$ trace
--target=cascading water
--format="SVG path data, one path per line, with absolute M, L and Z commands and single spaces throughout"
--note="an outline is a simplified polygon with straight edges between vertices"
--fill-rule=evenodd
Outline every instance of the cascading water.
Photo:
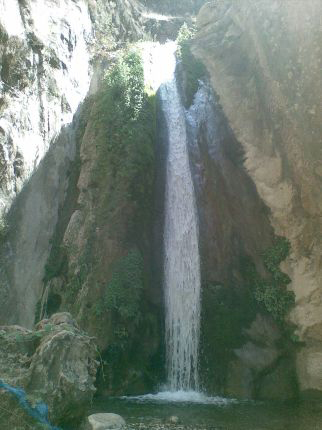
M 193 183 L 189 163 L 187 140 L 185 111 L 182 105 L 177 87 L 175 75 L 176 60 L 175 55 L 176 45 L 173 41 L 162 45 L 155 43 L 143 42 L 142 47 L 142 53 L 144 64 L 146 84 L 159 92 L 168 132 L 167 141 L 168 151 L 166 169 L 165 223 L 164 232 L 164 283 L 166 319 L 165 323 L 167 378 L 167 384 L 166 389 L 170 391 L 168 394 L 171 398 L 175 392 L 190 392 L 199 388 L 198 373 L 199 334 L 200 328 L 200 267 L 198 241 L 198 225 Z
M 160 87 L 160 96 L 168 130 L 168 152 L 166 168 L 166 182 L 164 244 L 164 278 L 166 319 L 165 323 L 168 387 L 171 391 L 199 390 L 198 369 L 199 336 L 200 326 L 200 265 L 198 241 L 198 224 L 193 183 L 190 169 L 187 142 L 185 111 L 182 105 L 178 91 L 173 66 L 173 73 L 171 79 Z M 172 53 L 174 65 L 175 61 L 174 53 Z

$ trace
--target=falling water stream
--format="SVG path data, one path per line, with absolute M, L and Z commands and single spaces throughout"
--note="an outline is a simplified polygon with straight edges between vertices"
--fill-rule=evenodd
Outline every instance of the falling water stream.
M 198 240 L 198 224 L 193 183 L 190 169 L 187 142 L 185 112 L 181 102 L 174 73 L 172 79 L 161 86 L 160 91 L 162 106 L 166 120 L 168 132 L 168 151 L 166 169 L 165 215 L 164 236 L 164 271 L 166 360 L 169 391 L 187 390 L 199 390 L 198 369 L 199 336 L 200 326 L 200 266 Z
M 164 144 L 167 148 L 165 196 L 164 247 L 164 267 L 165 331 L 167 383 L 165 388 L 168 393 L 183 393 L 190 396 L 195 396 L 199 389 L 198 366 L 200 320 L 200 265 L 198 241 L 198 222 L 192 177 L 190 169 L 187 142 L 186 119 L 186 112 L 181 102 L 175 76 L 176 60 L 176 45 L 173 41 L 163 45 L 153 44 L 145 44 L 143 48 L 143 56 L 145 67 L 145 73 L 151 86 L 159 90 L 161 107 L 164 113 L 167 131 L 167 135 Z
M 165 144 L 167 148 L 165 199 L 164 245 L 164 277 L 165 313 L 165 329 L 167 384 L 166 388 L 170 393 L 181 392 L 199 391 L 198 368 L 199 337 L 200 325 L 200 266 L 198 240 L 198 224 L 194 190 L 188 155 L 185 110 L 181 102 L 175 75 L 176 59 L 175 55 L 176 45 L 173 41 L 163 45 L 155 44 L 143 44 L 143 56 L 148 82 L 155 90 L 159 88 L 160 100 L 166 123 L 167 135 Z

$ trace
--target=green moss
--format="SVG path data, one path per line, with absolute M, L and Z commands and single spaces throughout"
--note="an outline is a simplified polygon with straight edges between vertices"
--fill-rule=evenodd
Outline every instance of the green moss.
M 122 203 L 128 202 L 132 204 L 135 213 L 132 219 L 133 230 L 137 230 L 137 224 L 144 224 L 145 220 L 150 215 L 153 189 L 154 173 L 154 148 L 156 124 L 155 103 L 155 95 L 147 95 L 144 86 L 144 76 L 141 58 L 138 52 L 132 50 L 124 53 L 107 75 L 101 91 L 94 115 L 98 132 L 97 141 L 98 160 L 94 170 L 92 179 L 94 184 L 110 184 L 103 191 L 100 217 L 108 221 Z
M 117 262 L 114 268 L 111 280 L 107 285 L 104 300 L 105 308 L 118 316 L 119 320 L 126 322 L 130 321 L 132 324 L 137 325 L 141 318 L 141 301 L 142 291 L 144 287 L 144 273 L 143 258 L 138 250 L 131 250 L 128 254 Z
M 95 307 L 97 316 L 109 313 L 111 317 L 113 328 L 113 339 L 108 349 L 108 355 L 110 364 L 114 366 L 118 363 L 124 353 L 126 354 L 128 349 L 131 345 L 132 339 L 131 333 L 139 324 L 142 320 L 142 296 L 145 279 L 143 258 L 140 252 L 136 249 L 131 249 L 128 254 L 117 261 L 114 265 L 111 280 L 106 284 L 103 301 Z
M 117 389 L 128 390 L 130 385 L 138 383 L 143 384 L 150 384 L 155 371 L 160 369 L 152 369 L 154 354 L 150 354 L 151 348 L 147 335 L 151 337 L 151 331 L 156 324 L 156 317 L 148 314 L 145 300 L 144 291 L 147 282 L 147 278 L 144 268 L 144 262 L 142 254 L 137 249 L 133 249 L 115 263 L 111 279 L 106 285 L 103 303 L 97 309 L 100 315 L 109 315 L 113 329 L 108 346 L 102 354 L 103 360 L 103 365 L 100 371 L 99 379 L 104 378 L 100 383 L 109 388 L 113 392 Z
M 225 286 L 208 282 L 202 287 L 201 352 L 201 361 L 200 365 L 202 382 L 207 389 L 224 392 L 229 364 L 234 356 L 234 351 L 247 341 L 244 329 L 250 326 L 258 313 L 269 313 L 278 323 L 283 334 L 283 342 L 296 343 L 298 339 L 294 336 L 292 328 L 285 324 L 285 316 L 294 304 L 294 293 L 285 288 L 290 281 L 289 277 L 279 269 L 279 265 L 287 256 L 290 250 L 290 244 L 285 238 L 276 237 L 273 245 L 262 253 L 263 263 L 267 271 L 265 278 L 258 273 L 252 259 L 248 256 L 241 259 L 239 268 L 243 279 L 240 284 Z
M 197 30 L 193 27 L 188 27 L 185 22 L 178 33 L 177 42 L 178 46 L 177 53 L 177 57 L 181 62 L 185 77 L 184 81 L 185 81 L 184 89 L 185 93 L 185 104 L 187 109 L 192 103 L 194 96 L 198 89 L 199 85 L 199 79 L 203 78 L 207 74 L 206 69 L 202 62 L 196 59 L 193 55 L 191 51 L 191 44 Z

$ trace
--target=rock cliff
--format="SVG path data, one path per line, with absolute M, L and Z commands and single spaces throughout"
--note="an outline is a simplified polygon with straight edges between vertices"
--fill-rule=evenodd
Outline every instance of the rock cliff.
M 276 233 L 287 237 L 291 243 L 291 252 L 288 259 L 283 263 L 283 269 L 293 281 L 288 287 L 295 293 L 296 303 L 287 320 L 295 325 L 298 339 L 305 343 L 297 352 L 297 371 L 301 390 L 322 389 L 320 358 L 322 349 L 322 306 L 321 295 L 322 265 L 321 256 L 322 236 L 321 209 L 322 196 L 321 109 L 322 105 L 321 46 L 322 39 L 320 18 L 322 13 L 322 4 L 319 0 L 298 1 L 244 0 L 237 2 L 222 0 L 206 4 L 201 10 L 198 17 L 198 31 L 192 52 L 207 66 L 213 88 L 219 97 L 219 101 L 234 133 L 243 148 L 245 155 L 244 165 L 255 184 L 258 193 L 270 211 L 270 221 Z
M 87 47 L 91 41 L 93 29 L 88 9 L 85 2 L 63 2 L 60 8 L 52 2 L 2 0 L 0 5 L 1 13 L 0 23 L 1 45 L 0 51 L 1 63 L 1 103 L 0 139 L 1 153 L 1 210 L 5 209 L 37 167 L 48 149 L 52 140 L 66 123 L 70 123 L 77 108 L 89 89 L 90 77 L 90 55 Z
M 30 329 L 41 315 L 50 315 L 60 309 L 71 311 L 84 328 L 96 336 L 108 369 L 107 382 L 102 383 L 104 389 L 134 392 L 143 391 L 154 382 L 146 366 L 150 358 L 152 367 L 160 368 L 159 358 L 153 358 L 160 347 L 159 293 L 151 290 L 151 253 L 153 196 L 153 161 L 147 166 L 140 158 L 142 149 L 136 154 L 119 154 L 119 160 L 108 160 L 108 150 L 100 148 L 108 141 L 104 114 L 108 121 L 112 113 L 102 111 L 102 76 L 116 60 L 116 51 L 128 41 L 135 41 L 146 36 L 158 39 L 169 33 L 175 36 L 181 21 L 149 14 L 140 3 L 134 0 L 120 1 L 86 0 L 70 1 L 1 0 L 0 5 L 1 16 L 0 65 L 0 98 L 1 210 L 5 216 L 0 223 L 0 320 L 2 324 L 19 324 Z M 124 269 L 128 277 L 135 276 L 138 281 L 137 297 L 115 297 L 124 312 L 138 313 L 135 317 L 139 328 L 128 321 L 124 326 L 112 304 L 106 305 L 106 291 L 111 278 L 116 279 Z M 151 120 L 146 132 L 153 142 L 154 104 L 151 100 L 150 107 Z M 111 372 L 110 363 L 118 364 L 123 359 L 120 374 Z M 153 148 L 146 147 L 147 156 L 153 160 Z M 138 339 L 144 334 L 146 341 L 138 346 Z M 127 179 L 127 168 L 136 179 Z M 130 198 L 131 193 L 136 195 L 137 201 Z M 104 381 L 104 371 L 98 380 Z M 146 168 L 144 176 L 138 171 Z M 122 158 L 125 169 L 120 169 Z M 119 169 L 122 173 L 114 179 Z M 86 102 L 81 104 L 88 93 Z
M 72 119 L 89 90 L 94 70 L 101 70 L 94 75 L 92 88 L 94 92 L 103 69 L 99 64 L 104 63 L 105 68 L 111 63 L 111 52 L 128 40 L 136 40 L 144 36 L 144 27 L 160 29 L 156 19 L 144 17 L 142 5 L 134 0 L 124 2 L 86 1 L 65 1 L 58 3 L 54 1 L 2 0 L 0 6 L 0 162 L 1 169 L 0 186 L 0 234 L 1 238 L 0 299 L 1 314 L 0 319 L 2 323 L 15 323 L 32 328 L 36 303 L 41 293 L 44 268 L 50 252 L 52 236 L 59 217 L 59 209 L 63 203 L 72 178 L 72 166 L 77 154 L 77 118 L 72 125 Z
M 98 379 L 98 387 L 105 393 L 139 393 L 150 389 L 160 377 L 162 365 L 160 274 L 162 270 L 162 177 L 153 196 L 156 166 L 155 155 L 161 169 L 165 148 L 155 148 L 155 98 L 134 90 L 135 112 L 141 111 L 140 121 L 128 114 L 118 102 L 125 93 L 131 101 L 131 88 L 112 89 L 101 77 L 118 62 L 116 51 L 127 41 L 134 41 L 146 36 L 162 40 L 170 34 L 173 38 L 182 19 L 168 19 L 145 11 L 144 5 L 152 6 L 157 10 L 182 14 L 202 6 L 202 0 L 180 2 L 79 0 L 0 0 L 0 212 L 6 216 L 0 218 L 0 323 L 32 327 L 37 318 L 62 310 L 71 312 L 90 335 L 97 336 L 103 362 Z M 321 62 L 322 58 L 320 21 L 322 6 L 319 0 L 298 1 L 288 0 L 219 0 L 205 4 L 198 17 L 198 31 L 192 46 L 193 52 L 207 67 L 213 92 L 205 79 L 190 107 L 192 94 L 186 95 L 190 153 L 199 210 L 203 292 L 201 367 L 206 370 L 202 376 L 209 390 L 242 397 L 284 397 L 292 397 L 297 390 L 293 369 L 293 352 L 296 351 L 297 376 L 301 391 L 322 390 L 321 364 L 322 348 L 322 245 Z M 296 302 L 286 321 L 295 328 L 293 345 L 266 311 L 254 301 L 254 295 L 243 272 L 243 257 L 251 258 L 259 274 L 267 277 L 261 254 L 274 243 L 274 233 L 290 240 L 291 252 L 281 267 L 292 281 L 287 288 L 295 293 Z M 120 83 L 143 89 L 143 82 L 133 82 L 140 67 L 132 60 L 121 69 Z M 157 221 L 157 238 L 153 257 L 153 221 Z M 33 368 L 40 375 L 42 357 L 38 357 Z M 183 88 L 194 73 L 192 68 L 186 77 L 182 74 Z M 130 63 L 138 68 L 124 79 Z M 197 78 L 191 87 L 198 88 Z M 161 112 L 159 126 L 163 129 Z

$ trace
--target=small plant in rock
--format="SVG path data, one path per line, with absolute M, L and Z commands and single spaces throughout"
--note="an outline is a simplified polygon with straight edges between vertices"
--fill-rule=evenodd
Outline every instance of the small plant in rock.
M 265 267 L 271 276 L 266 279 L 261 278 L 257 272 L 254 264 L 250 259 L 246 259 L 243 265 L 244 275 L 248 282 L 252 287 L 253 293 L 256 300 L 259 303 L 269 312 L 276 321 L 283 322 L 286 315 L 295 303 L 295 296 L 293 291 L 287 290 L 287 286 L 291 281 L 287 274 L 283 273 L 279 267 L 281 262 L 288 256 L 290 249 L 290 243 L 286 238 L 277 236 L 275 240 L 273 246 L 264 251 L 262 255 Z
M 275 320 L 279 321 L 283 321 L 285 316 L 294 304 L 294 294 L 292 291 L 288 291 L 285 286 L 272 283 L 258 282 L 255 288 L 254 294 L 255 298 L 258 302 L 263 304 L 267 311 L 272 315 Z

